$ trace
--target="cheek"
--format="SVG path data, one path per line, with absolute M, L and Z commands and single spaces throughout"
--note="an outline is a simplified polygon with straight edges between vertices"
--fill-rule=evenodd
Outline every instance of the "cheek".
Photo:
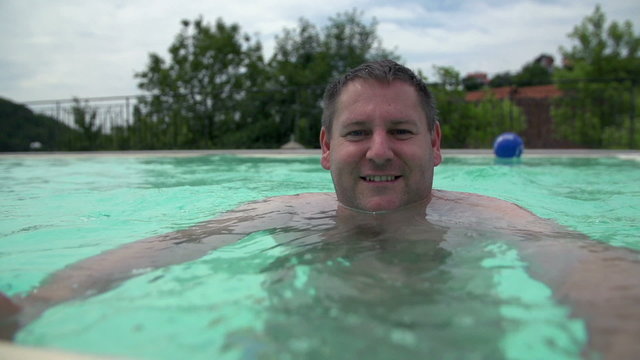
M 362 151 L 361 146 L 358 146 L 358 144 L 340 144 L 343 146 L 336 146 L 334 147 L 330 157 L 331 157 L 330 161 L 334 168 L 336 167 L 352 167 L 354 163 L 358 162 L 362 157 Z
M 412 163 L 417 166 L 429 166 L 433 164 L 434 158 L 434 154 L 432 149 L 426 142 L 421 141 L 418 142 L 402 144 L 407 145 L 397 149 L 397 153 L 400 157 L 404 158 L 406 162 Z

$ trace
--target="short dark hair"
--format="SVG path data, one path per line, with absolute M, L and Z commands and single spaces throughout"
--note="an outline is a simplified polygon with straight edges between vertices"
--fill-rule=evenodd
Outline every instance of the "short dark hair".
M 392 60 L 381 60 L 379 61 L 367 62 L 351 70 L 330 82 L 325 91 L 322 104 L 323 106 L 322 125 L 328 133 L 331 133 L 332 123 L 336 113 L 337 101 L 343 89 L 352 81 L 360 79 L 366 79 L 389 83 L 395 80 L 403 81 L 413 86 L 419 96 L 420 102 L 423 110 L 426 116 L 428 128 L 432 134 L 438 119 L 438 115 L 435 103 L 435 100 L 424 81 L 408 68 Z

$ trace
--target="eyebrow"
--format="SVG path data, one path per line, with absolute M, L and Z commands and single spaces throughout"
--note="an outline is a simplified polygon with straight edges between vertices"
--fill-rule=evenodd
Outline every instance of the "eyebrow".
M 408 124 L 412 125 L 417 123 L 413 120 L 405 119 L 394 119 L 390 121 L 392 125 L 399 125 Z
M 369 122 L 364 120 L 357 120 L 351 121 L 347 120 L 343 127 L 359 127 L 364 126 L 369 124 Z
M 343 127 L 350 127 L 354 126 L 356 127 L 363 126 L 367 126 L 371 123 L 370 122 L 365 120 L 355 120 L 351 121 L 347 120 Z M 390 120 L 391 125 L 395 126 L 400 125 L 406 125 L 404 124 L 414 125 L 415 121 L 407 119 L 392 119 L 394 120 Z

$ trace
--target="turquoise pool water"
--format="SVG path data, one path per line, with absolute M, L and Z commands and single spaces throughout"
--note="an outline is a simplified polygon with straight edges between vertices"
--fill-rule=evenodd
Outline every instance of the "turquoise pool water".
M 555 301 L 549 288 L 527 275 L 527 267 L 515 251 L 496 238 L 482 237 L 472 246 L 451 249 L 403 240 L 382 251 L 375 242 L 342 243 L 332 247 L 319 241 L 303 246 L 275 243 L 273 233 L 260 232 L 191 262 L 160 269 L 135 278 L 106 293 L 81 301 L 74 301 L 54 307 L 18 334 L 18 343 L 54 347 L 92 353 L 154 359 L 192 358 L 257 359 L 396 358 L 505 359 L 578 358 L 587 337 L 583 321 L 569 315 L 570 310 Z M 200 157 L 0 158 L 0 290 L 13 295 L 31 290 L 50 273 L 76 261 L 138 239 L 185 228 L 245 202 L 270 196 L 333 190 L 329 174 L 320 168 L 317 157 L 296 158 L 205 156 Z M 640 250 L 640 187 L 640 167 L 637 161 L 612 158 L 525 158 L 520 164 L 500 165 L 484 157 L 450 157 L 436 171 L 435 188 L 479 193 L 512 201 L 542 216 L 608 244 Z M 358 264 L 374 264 L 376 271 Z

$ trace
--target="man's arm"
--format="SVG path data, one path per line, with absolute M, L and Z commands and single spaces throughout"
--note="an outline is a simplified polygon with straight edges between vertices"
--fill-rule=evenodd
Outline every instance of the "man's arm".
M 589 335 L 588 349 L 593 349 L 604 355 L 606 359 L 634 359 L 640 352 L 640 343 L 637 338 L 640 333 L 640 256 L 637 251 L 608 245 L 589 239 L 582 235 L 567 231 L 547 233 L 547 238 L 539 243 L 528 241 L 523 244 L 521 253 L 528 262 L 531 275 L 547 284 L 553 289 L 554 295 L 560 302 L 569 305 L 576 316 L 585 319 Z
M 640 342 L 637 337 L 640 332 L 640 253 L 629 249 L 608 245 L 589 238 L 585 235 L 572 231 L 550 221 L 542 219 L 519 206 L 500 200 L 494 199 L 484 203 L 487 211 L 490 207 L 503 218 L 498 221 L 509 225 L 522 241 L 516 241 L 513 245 L 519 249 L 519 253 L 529 265 L 529 271 L 532 276 L 551 287 L 555 298 L 562 303 L 569 305 L 575 316 L 585 319 L 589 335 L 587 351 L 594 350 L 604 355 L 604 359 L 635 359 L 640 353 Z
M 216 249 L 236 241 L 251 233 L 283 225 L 292 217 L 290 203 L 296 196 L 287 196 L 267 199 L 247 204 L 223 214 L 216 218 L 196 225 L 190 228 L 133 242 L 80 261 L 56 272 L 46 279 L 39 287 L 23 297 L 14 297 L 15 304 L 0 293 L 0 338 L 10 339 L 17 328 L 16 320 L 20 328 L 32 321 L 48 308 L 60 303 L 77 298 L 91 296 L 107 291 L 128 279 L 152 270 L 197 259 Z

